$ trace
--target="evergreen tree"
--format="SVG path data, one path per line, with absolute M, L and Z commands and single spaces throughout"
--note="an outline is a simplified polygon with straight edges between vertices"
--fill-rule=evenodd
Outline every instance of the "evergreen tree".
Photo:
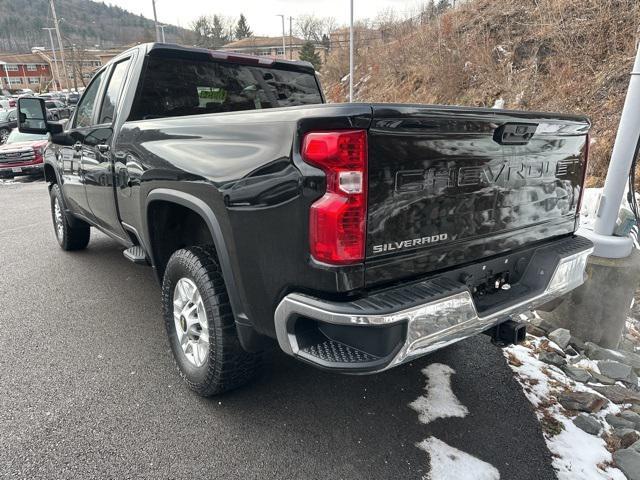
M 241 12 L 239 19 L 235 28 L 235 39 L 239 40 L 250 37 L 254 34 L 253 33 L 250 28 L 246 18 Z
M 322 64 L 320 56 L 316 51 L 314 43 L 310 41 L 308 41 L 303 44 L 299 54 L 299 59 L 303 61 L 308 61 L 313 65 L 316 70 L 319 70 Z
M 214 15 L 212 20 L 211 29 L 211 34 L 212 48 L 218 48 L 224 45 L 230 41 L 230 37 L 226 29 L 222 18 L 218 15 Z

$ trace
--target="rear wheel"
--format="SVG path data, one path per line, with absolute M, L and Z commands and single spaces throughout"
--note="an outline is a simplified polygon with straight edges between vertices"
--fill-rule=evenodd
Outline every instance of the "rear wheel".
M 56 237 L 62 249 L 68 251 L 85 249 L 88 244 L 90 237 L 90 226 L 85 222 L 74 218 L 71 223 L 63 207 L 62 195 L 58 185 L 54 184 L 51 189 L 50 194 L 52 218 Z
M 174 359 L 180 374 L 189 387 L 202 396 L 216 395 L 244 385 L 257 375 L 261 361 L 261 355 L 246 352 L 239 343 L 235 323 L 222 274 L 213 248 L 192 247 L 176 251 L 169 260 L 164 274 L 162 295 L 165 323 Z
M 6 141 L 10 133 L 10 132 L 8 129 L 4 128 L 1 129 L 0 130 L 0 144 L 4 144 Z

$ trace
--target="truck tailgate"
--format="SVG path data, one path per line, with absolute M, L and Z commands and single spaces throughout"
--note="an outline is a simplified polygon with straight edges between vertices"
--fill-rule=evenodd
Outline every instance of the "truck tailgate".
M 366 259 L 365 275 L 367 286 L 387 283 L 403 278 L 415 277 L 499 254 L 542 240 L 572 233 L 576 229 L 578 203 L 586 168 L 589 122 L 585 117 L 524 112 L 432 106 L 387 105 L 373 105 L 373 121 L 369 130 L 368 203 Z

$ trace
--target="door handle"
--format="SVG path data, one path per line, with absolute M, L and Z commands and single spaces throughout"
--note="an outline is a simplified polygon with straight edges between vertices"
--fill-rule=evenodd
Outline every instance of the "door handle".
M 76 142 L 73 146 L 73 147 L 76 152 L 80 152 L 82 149 L 82 143 L 80 142 Z
M 96 147 L 99 153 L 104 154 L 108 153 L 110 150 L 110 146 L 106 144 L 98 144 Z

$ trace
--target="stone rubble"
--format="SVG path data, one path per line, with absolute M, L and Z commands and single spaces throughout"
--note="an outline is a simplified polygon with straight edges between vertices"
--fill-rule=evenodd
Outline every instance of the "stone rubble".
M 562 349 L 566 349 L 569 344 L 571 337 L 570 331 L 563 328 L 559 328 L 554 330 L 548 334 L 548 338 L 555 343 Z
M 636 328 L 635 335 L 627 334 L 617 350 L 601 347 L 591 342 L 584 342 L 573 336 L 569 330 L 562 328 L 556 328 L 544 319 L 535 316 L 530 318 L 527 330 L 529 334 L 540 339 L 535 339 L 537 358 L 541 361 L 559 368 L 566 376 L 569 387 L 556 395 L 556 399 L 576 426 L 588 434 L 602 437 L 613 454 L 613 463 L 631 480 L 640 480 L 640 389 L 638 377 L 640 370 L 640 339 Z M 622 410 L 608 408 L 609 402 L 618 405 Z M 604 408 L 613 413 L 597 413 Z M 571 385 L 575 385 L 576 390 L 572 390 Z
M 581 413 L 573 419 L 573 423 L 579 428 L 589 434 L 594 435 L 599 435 L 602 430 L 602 426 L 599 421 L 592 416 L 584 413 Z

